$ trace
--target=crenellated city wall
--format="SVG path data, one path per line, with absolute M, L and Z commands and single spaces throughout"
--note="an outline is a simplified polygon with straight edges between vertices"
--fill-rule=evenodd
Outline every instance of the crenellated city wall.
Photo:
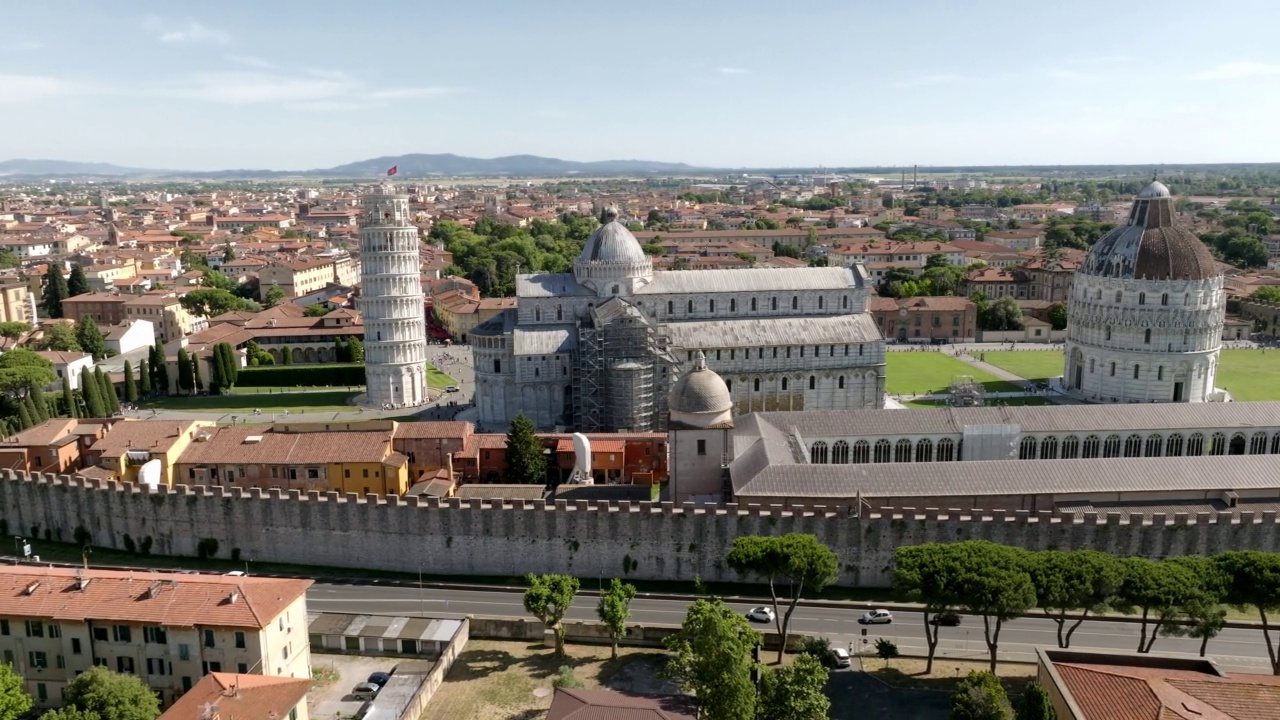
M 90 544 L 124 550 L 126 534 L 139 547 L 149 537 L 151 554 L 195 556 L 201 539 L 217 540 L 219 557 L 228 558 L 235 548 L 243 560 L 451 575 L 517 576 L 530 572 L 570 573 L 583 577 L 726 581 L 740 580 L 721 560 L 736 536 L 812 533 L 841 556 L 840 585 L 888 586 L 893 552 L 899 545 L 980 539 L 1032 549 L 1099 549 L 1120 555 L 1165 556 L 1215 553 L 1231 549 L 1280 550 L 1280 525 L 1274 512 L 1228 514 L 1068 514 L 1012 512 L 975 513 L 943 510 L 870 512 L 855 518 L 846 507 L 791 511 L 777 508 L 636 503 L 446 500 L 250 490 L 180 486 L 151 490 L 134 485 L 0 470 L 0 532 L 72 542 L 88 533 Z

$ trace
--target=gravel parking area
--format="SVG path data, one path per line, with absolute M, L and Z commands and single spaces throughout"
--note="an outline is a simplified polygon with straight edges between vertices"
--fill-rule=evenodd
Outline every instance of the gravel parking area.
M 326 720 L 359 717 L 367 701 L 354 699 L 351 694 L 355 686 L 366 681 L 370 674 L 378 671 L 389 672 L 398 660 L 394 658 L 323 654 L 312 654 L 313 675 L 318 681 L 308 695 L 309 716 Z

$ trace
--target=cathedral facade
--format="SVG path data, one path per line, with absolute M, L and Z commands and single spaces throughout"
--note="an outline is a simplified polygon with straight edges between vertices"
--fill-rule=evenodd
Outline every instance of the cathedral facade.
M 1075 277 L 1068 305 L 1068 320 L 1063 387 L 1068 393 L 1085 401 L 1111 403 L 1148 402 L 1206 402 L 1220 397 L 1214 389 L 1226 307 L 1223 273 L 1208 248 L 1191 232 L 1175 224 L 1174 200 L 1165 185 L 1154 181 L 1138 194 L 1127 222 L 1097 241 Z
M 864 267 L 677 271 L 655 271 L 636 238 L 617 220 L 616 212 L 606 211 L 603 224 L 588 240 L 571 273 L 524 274 L 517 278 L 517 305 L 471 331 L 477 385 L 476 400 L 481 425 L 502 426 L 523 412 L 540 428 L 562 428 L 588 432 L 661 430 L 667 426 L 669 389 L 681 374 L 692 370 L 697 352 L 702 351 L 705 366 L 723 377 L 736 414 L 770 410 L 881 408 L 885 386 L 885 344 L 866 306 L 872 288 Z

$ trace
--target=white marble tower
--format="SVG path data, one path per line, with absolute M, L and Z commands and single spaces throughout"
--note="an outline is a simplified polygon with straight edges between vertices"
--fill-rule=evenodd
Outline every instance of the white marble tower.
M 425 362 L 425 332 L 424 301 L 420 280 L 419 242 L 418 229 L 409 222 L 408 196 L 395 193 L 391 186 L 383 185 L 378 190 L 363 197 L 364 216 L 360 228 L 361 264 L 361 293 L 358 304 L 364 323 L 364 343 L 368 404 L 379 407 L 386 405 L 415 406 L 427 401 Z

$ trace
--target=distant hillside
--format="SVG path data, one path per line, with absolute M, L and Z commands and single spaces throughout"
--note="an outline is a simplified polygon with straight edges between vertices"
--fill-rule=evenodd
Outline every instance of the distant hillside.
M 14 159 L 0 162 L 0 175 L 133 175 L 148 172 L 134 168 L 128 168 L 106 163 L 93 163 L 53 160 L 27 159 Z
M 487 175 L 504 174 L 528 176 L 538 175 L 649 173 L 677 173 L 688 172 L 698 169 L 686 164 L 631 160 L 613 160 L 590 162 L 575 162 L 529 155 L 517 155 L 488 159 L 459 156 L 452 154 L 407 154 L 376 158 L 325 169 L 313 170 L 307 174 L 358 177 L 384 175 L 389 168 L 397 165 L 399 174 L 407 176 L 442 175 Z

